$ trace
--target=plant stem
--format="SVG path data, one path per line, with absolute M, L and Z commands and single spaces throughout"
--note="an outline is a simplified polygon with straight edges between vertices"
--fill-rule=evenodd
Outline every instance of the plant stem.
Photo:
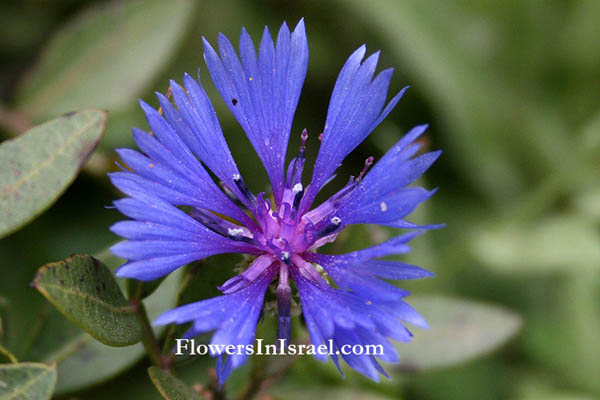
M 141 290 L 137 290 L 135 297 L 130 299 L 131 304 L 134 308 L 137 316 L 142 326 L 143 332 L 141 341 L 153 364 L 166 371 L 170 371 L 172 359 L 171 357 L 164 357 L 153 332 L 147 312 L 143 303 L 140 298 Z

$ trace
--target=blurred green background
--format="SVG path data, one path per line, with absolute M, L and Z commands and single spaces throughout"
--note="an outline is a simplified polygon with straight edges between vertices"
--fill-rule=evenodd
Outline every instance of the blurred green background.
M 4 140 L 62 113 L 92 105 L 109 111 L 107 129 L 98 150 L 73 185 L 54 206 L 28 226 L 0 241 L 0 341 L 24 360 L 48 360 L 39 337 L 60 342 L 73 335 L 67 322 L 56 322 L 44 299 L 28 285 L 39 266 L 75 253 L 96 254 L 118 239 L 107 228 L 122 217 L 107 207 L 119 194 L 110 185 L 105 172 L 116 169 L 114 147 L 132 146 L 130 126 L 146 127 L 137 99 L 156 105 L 154 91 L 166 92 L 169 78 L 181 81 L 183 74 L 203 66 L 201 36 L 214 43 L 218 31 L 235 40 L 244 25 L 257 42 L 265 24 L 275 32 L 284 19 L 292 26 L 305 17 L 310 51 L 309 69 L 296 118 L 289 154 L 293 154 L 303 127 L 315 136 L 322 130 L 332 87 L 341 65 L 354 49 L 365 42 L 369 51 L 382 50 L 380 68 L 395 67 L 392 92 L 408 84 L 412 86 L 394 112 L 343 164 L 339 177 L 358 172 L 367 156 L 379 157 L 413 125 L 430 122 L 424 146 L 445 151 L 421 183 L 441 190 L 415 214 L 414 222 L 447 223 L 447 227 L 415 239 L 413 253 L 404 259 L 437 273 L 434 279 L 402 285 L 417 293 L 449 296 L 462 318 L 437 331 L 444 346 L 422 356 L 432 358 L 400 369 L 389 367 L 393 379 L 377 385 L 351 372 L 344 382 L 330 365 L 323 366 L 306 357 L 299 359 L 260 395 L 278 398 L 326 398 L 481 399 L 600 399 L 600 12 L 599 0 L 413 0 L 263 1 L 231 0 L 123 1 L 28 0 L 3 2 L 0 6 L 0 133 Z M 104 383 L 61 396 L 81 399 L 158 398 L 145 373 L 148 363 L 136 355 L 102 377 Z M 264 190 L 267 180 L 239 127 L 212 86 L 203 67 L 203 81 L 216 108 L 231 149 L 251 189 Z M 389 237 L 389 230 L 356 228 L 340 240 L 337 250 L 355 248 Z M 181 368 L 181 377 L 189 383 L 205 382 L 210 360 L 201 360 Z M 231 389 L 243 386 L 252 371 L 250 365 L 232 376 Z M 422 313 L 431 321 L 449 316 L 428 315 L 426 306 Z M 313 139 L 308 158 L 313 160 L 317 149 Z M 264 331 L 274 328 L 267 320 Z

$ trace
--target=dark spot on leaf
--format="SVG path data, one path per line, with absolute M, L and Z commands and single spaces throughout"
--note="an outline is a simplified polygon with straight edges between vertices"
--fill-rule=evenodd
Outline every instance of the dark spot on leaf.
M 60 282 L 60 284 L 64 286 L 65 283 L 64 280 L 61 279 Z
M 76 114 L 76 111 L 73 111 L 63 114 L 64 117 L 71 117 Z
M 70 269 L 69 265 L 65 265 L 65 269 L 68 270 Z
M 232 101 L 232 103 L 234 106 L 238 104 L 238 100 L 237 98 L 233 98 Z

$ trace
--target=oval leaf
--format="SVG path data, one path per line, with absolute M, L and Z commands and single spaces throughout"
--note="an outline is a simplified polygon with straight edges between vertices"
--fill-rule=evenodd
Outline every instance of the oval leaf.
M 0 238 L 16 230 L 44 211 L 60 196 L 73 180 L 98 143 L 104 130 L 106 113 L 96 109 L 88 109 L 77 112 L 70 113 L 31 129 L 17 138 L 3 142 L 0 146 Z
M 124 296 L 112 273 L 102 262 L 88 255 L 74 255 L 62 261 L 45 265 L 39 269 L 33 283 L 36 288 L 54 305 L 66 316 L 99 341 L 109 346 L 125 346 L 135 344 L 140 340 L 142 333 L 142 328 L 135 313 Z
M 497 306 L 466 300 L 442 296 L 413 296 L 411 303 L 414 307 L 427 321 L 430 326 L 429 330 L 420 330 L 415 334 L 412 342 L 396 344 L 400 359 L 400 368 L 406 370 L 421 370 L 449 366 L 466 361 L 490 352 L 504 343 L 518 331 L 521 325 L 521 319 L 516 313 Z
M 165 64 L 177 48 L 177 43 L 185 32 L 193 14 L 194 1 L 186 0 L 173 2 L 160 0 L 135 0 L 131 1 L 113 1 L 107 5 L 95 6 L 80 15 L 55 36 L 48 46 L 41 62 L 22 88 L 18 96 L 19 108 L 37 120 L 85 105 L 90 105 L 112 110 L 128 104 L 136 99 Z
M 0 365 L 0 400 L 29 400 L 34 399 L 39 400 L 50 399 L 54 390 L 57 376 L 55 365 L 48 366 L 44 364 L 32 363 L 21 363 L 19 364 Z
M 141 342 L 121 349 L 104 345 L 66 320 L 63 316 L 53 309 L 42 329 L 44 333 L 37 338 L 34 352 L 29 353 L 31 358 L 48 363 L 56 362 L 59 376 L 55 392 L 60 395 L 82 389 L 91 385 L 105 381 L 121 373 L 141 359 L 146 352 Z M 175 299 L 181 275 L 181 271 L 175 271 L 169 275 L 155 292 L 143 301 L 151 320 L 175 305 Z M 124 261 L 112 255 L 108 250 L 98 255 L 109 269 L 113 271 Z M 165 327 L 160 326 L 153 329 L 157 338 Z M 116 282 L 124 289 L 125 279 L 120 279 Z
M 479 231 L 475 233 L 471 242 L 474 255 L 485 265 L 505 273 L 520 273 L 571 272 L 587 270 L 596 272 L 600 266 L 600 236 L 598 232 L 596 222 L 592 219 L 574 214 L 565 214 L 540 219 L 529 225 L 521 224 L 503 224 Z
M 151 380 L 164 399 L 171 400 L 200 400 L 202 399 L 199 394 L 194 391 L 193 389 L 183 382 L 169 373 L 153 366 L 147 370 Z

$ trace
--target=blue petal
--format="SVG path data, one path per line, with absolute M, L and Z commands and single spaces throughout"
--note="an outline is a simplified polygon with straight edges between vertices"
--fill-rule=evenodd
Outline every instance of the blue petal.
M 380 277 L 389 279 L 400 280 L 417 279 L 431 277 L 435 274 L 420 267 L 396 261 L 380 260 L 372 260 L 365 262 L 361 267 L 368 270 L 373 274 Z
M 384 108 L 388 88 L 392 73 L 391 69 L 384 70 L 373 80 L 373 76 L 378 60 L 378 53 L 373 54 L 361 64 L 366 48 L 362 45 L 347 60 L 338 77 L 331 98 L 322 141 L 315 165 L 312 180 L 302 203 L 302 212 L 309 208 L 316 195 L 349 153 L 361 143 L 391 110 L 399 100 L 406 88 L 393 98 L 388 107 Z
M 259 50 L 258 57 L 253 43 L 246 30 L 242 31 L 239 45 L 241 60 L 239 59 L 231 42 L 223 35 L 219 35 L 219 55 L 205 39 L 205 60 L 214 83 L 225 102 L 244 130 L 264 165 L 272 185 L 276 201 L 280 202 L 282 194 L 285 156 L 293 119 L 305 77 L 308 63 L 308 48 L 303 19 L 291 34 L 285 23 L 281 28 L 275 46 L 268 30 L 264 31 Z
M 341 219 L 344 224 L 379 224 L 392 223 L 402 219 L 408 215 L 421 203 L 428 199 L 434 194 L 436 190 L 428 191 L 421 188 L 411 188 L 401 189 L 383 196 L 378 196 L 370 194 L 363 196 L 355 201 L 349 201 L 339 208 L 336 214 Z
M 193 332 L 195 334 L 208 331 L 216 330 L 211 341 L 211 345 L 219 345 L 247 346 L 253 342 L 255 335 L 255 329 L 263 306 L 265 291 L 278 270 L 271 267 L 248 286 L 236 292 L 176 308 L 163 314 L 155 321 L 156 326 L 172 323 L 179 324 L 194 321 Z M 222 357 L 226 353 L 224 349 L 211 354 L 217 357 L 217 367 L 219 382 L 221 386 L 232 371 L 243 364 L 247 358 L 245 351 L 240 354 L 228 355 L 224 362 Z
M 341 264 L 350 265 L 363 263 L 375 258 L 385 257 L 390 255 L 403 254 L 407 253 L 411 250 L 407 243 L 415 237 L 423 232 L 417 231 L 399 235 L 377 245 L 366 248 L 349 253 L 337 255 L 328 255 L 316 253 L 304 253 L 305 260 L 318 263 L 325 262 L 335 262 Z
M 144 192 L 138 192 L 133 189 L 129 192 L 133 198 L 118 200 L 114 203 L 118 210 L 137 221 L 121 222 L 113 227 L 116 232 L 123 232 L 129 240 L 119 243 L 111 248 L 114 255 L 130 260 L 117 271 L 117 276 L 148 280 L 155 279 L 168 273 L 179 267 L 188 263 L 214 254 L 231 253 L 256 253 L 256 249 L 247 243 L 235 241 L 211 231 L 182 211 L 158 198 L 151 196 Z M 149 229 L 157 228 L 151 235 L 147 235 Z
M 213 107 L 201 84 L 185 73 L 184 78 L 185 90 L 175 82 L 171 81 L 170 85 L 178 110 L 163 96 L 159 94 L 158 98 L 166 119 L 177 132 L 181 139 L 219 179 L 223 181 L 239 198 L 243 199 L 234 182 L 234 176 L 241 175 L 228 147 Z
M 376 382 L 379 382 L 379 374 L 370 357 L 365 355 L 350 354 L 344 354 L 340 352 L 341 356 L 351 368 Z M 363 345 L 356 332 L 342 329 L 336 330 L 335 341 L 336 345 L 340 348 L 345 345 Z
M 160 239 L 175 240 L 185 238 L 190 235 L 190 232 L 177 227 L 146 221 L 141 221 L 127 220 L 118 222 L 111 226 L 110 230 L 114 233 L 124 238 L 133 240 L 138 239 Z
M 247 224 L 249 219 L 215 184 L 204 168 L 188 148 L 160 115 L 150 107 L 142 103 L 150 125 L 154 133 L 160 140 L 142 131 L 134 129 L 134 137 L 139 146 L 149 157 L 128 149 L 118 149 L 117 151 L 127 166 L 137 174 L 156 184 L 154 193 L 168 202 L 177 205 L 191 205 L 191 198 L 185 198 L 178 194 L 184 194 L 194 199 L 194 205 L 224 214 Z M 165 186 L 177 192 L 165 191 Z M 163 194 L 158 194 L 161 189 Z
M 291 272 L 299 292 L 303 313 L 312 343 L 316 346 L 332 340 L 337 349 L 341 350 L 342 346 L 365 345 L 381 345 L 383 349 L 383 354 L 378 356 L 383 360 L 394 362 L 398 360 L 397 353 L 384 336 L 396 337 L 403 340 L 408 336 L 407 331 L 396 319 L 396 315 L 405 313 L 391 312 L 390 308 L 399 301 L 385 302 L 380 305 L 374 304 L 353 293 L 310 282 L 294 268 Z M 372 355 L 342 355 L 341 356 L 352 368 L 374 380 L 379 380 L 378 372 L 388 376 Z M 338 361 L 336 355 L 331 356 L 339 370 Z
M 128 262 L 119 267 L 115 273 L 117 277 L 135 279 L 145 281 L 150 281 L 166 275 L 178 268 L 184 265 L 197 260 L 203 258 L 202 254 L 190 253 L 167 256 Z

